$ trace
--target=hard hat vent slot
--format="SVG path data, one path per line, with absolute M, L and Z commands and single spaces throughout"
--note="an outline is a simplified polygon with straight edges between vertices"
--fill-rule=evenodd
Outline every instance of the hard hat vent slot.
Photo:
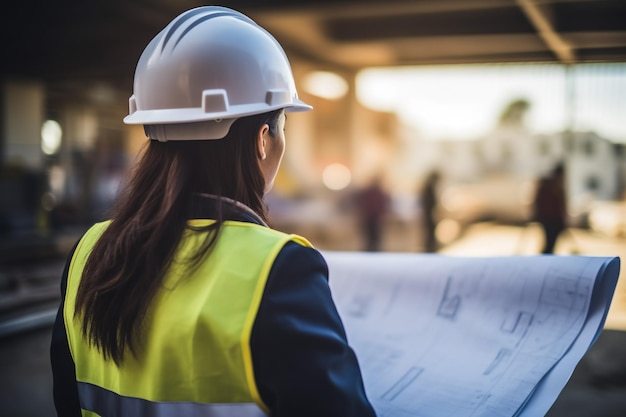
M 134 95 L 132 95 L 129 99 L 129 115 L 131 115 L 137 111 L 136 99 Z
M 206 113 L 211 113 L 226 112 L 228 109 L 228 99 L 226 90 L 222 89 L 214 89 L 210 90 L 203 90 L 203 111 Z
M 284 90 L 269 90 L 266 95 L 266 103 L 271 106 L 278 105 L 286 105 L 291 103 L 291 95 L 290 91 Z

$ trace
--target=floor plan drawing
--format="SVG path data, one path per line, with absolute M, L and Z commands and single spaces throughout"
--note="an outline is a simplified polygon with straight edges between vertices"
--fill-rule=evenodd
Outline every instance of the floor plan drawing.
M 602 327 L 611 298 L 598 300 L 598 294 L 611 294 L 615 287 L 619 270 L 619 259 L 575 256 L 566 258 L 534 256 L 491 258 L 457 258 L 432 255 L 382 253 L 330 252 L 325 254 L 329 265 L 331 289 L 346 329 L 349 341 L 359 358 L 368 395 L 380 417 L 430 416 L 485 417 L 522 416 L 528 403 L 546 412 L 568 379 L 550 377 L 550 389 L 540 391 L 553 393 L 554 397 L 532 395 L 554 368 L 574 367 L 580 358 L 572 353 L 587 350 Z M 609 291 L 593 292 L 602 283 Z

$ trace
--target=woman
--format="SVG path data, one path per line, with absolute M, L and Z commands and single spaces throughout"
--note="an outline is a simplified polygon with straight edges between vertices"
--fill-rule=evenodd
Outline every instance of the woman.
M 111 220 L 94 225 L 79 241 L 69 257 L 62 281 L 63 300 L 54 328 L 51 349 L 55 403 L 59 416 L 89 415 L 114 416 L 196 415 L 219 416 L 374 416 L 374 412 L 365 394 L 359 366 L 329 292 L 327 266 L 321 254 L 302 237 L 284 234 L 267 227 L 263 196 L 272 186 L 284 152 L 285 112 L 311 109 L 297 98 L 289 63 L 276 39 L 244 15 L 224 7 L 200 7 L 181 14 L 153 39 L 139 59 L 127 123 L 142 124 L 150 141 L 116 202 Z

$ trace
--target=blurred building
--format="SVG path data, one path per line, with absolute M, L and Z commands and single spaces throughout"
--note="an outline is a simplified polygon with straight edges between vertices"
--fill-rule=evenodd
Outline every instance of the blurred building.
M 438 170 L 443 173 L 445 180 L 439 217 L 453 219 L 463 225 L 482 220 L 492 220 L 517 223 L 529 221 L 530 206 L 536 180 L 545 175 L 559 161 L 564 161 L 566 166 L 569 221 L 571 225 L 584 226 L 595 202 L 620 201 L 624 199 L 624 187 L 626 159 L 624 153 L 625 145 L 614 143 L 591 132 L 565 132 L 553 134 L 532 134 L 527 132 L 495 131 L 485 137 L 470 141 L 426 141 L 430 151 L 417 161 L 419 165 L 429 166 L 434 154 Z
M 607 200 L 621 198 L 624 186 L 624 146 L 610 143 L 595 134 L 580 132 L 542 135 L 503 129 L 470 141 L 425 141 L 393 112 L 368 109 L 358 101 L 355 81 L 360 69 L 372 66 L 518 62 L 548 62 L 571 66 L 581 62 L 624 62 L 624 22 L 616 17 L 625 10 L 623 2 L 550 1 L 539 7 L 532 2 L 465 2 L 443 1 L 347 2 L 296 3 L 268 2 L 230 2 L 273 32 L 287 49 L 302 98 L 316 107 L 314 112 L 289 115 L 287 153 L 271 199 L 275 221 L 289 227 L 302 227 L 328 237 L 325 242 L 348 235 L 353 217 L 344 203 L 350 192 L 382 173 L 393 199 L 394 216 L 391 220 L 399 230 L 419 215 L 415 192 L 430 170 L 441 167 L 447 189 L 443 191 L 442 204 L 448 212 L 471 221 L 482 218 L 522 219 L 532 180 L 546 171 L 554 160 L 566 156 L 568 167 L 568 185 L 576 210 L 583 211 L 588 198 Z M 55 231 L 78 233 L 89 223 L 105 217 L 123 175 L 146 139 L 141 128 L 124 126 L 134 66 L 146 41 L 172 17 L 186 7 L 174 1 L 159 2 L 159 8 L 142 1 L 77 3 L 68 13 L 51 4 L 29 14 L 29 19 L 7 22 L 3 30 L 25 34 L 4 45 L 9 58 L 0 71 L 2 108 L 0 146 L 0 228 L 5 238 L 26 233 L 42 235 Z

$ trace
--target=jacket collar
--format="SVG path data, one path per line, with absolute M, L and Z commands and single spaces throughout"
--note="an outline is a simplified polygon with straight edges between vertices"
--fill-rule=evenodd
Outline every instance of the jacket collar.
M 261 217 L 257 214 L 249 207 L 242 203 L 226 197 L 203 193 L 194 193 L 192 198 L 191 211 L 191 218 L 204 218 L 215 219 L 219 217 L 220 211 L 224 220 L 228 220 L 245 222 L 257 224 L 268 227 Z

